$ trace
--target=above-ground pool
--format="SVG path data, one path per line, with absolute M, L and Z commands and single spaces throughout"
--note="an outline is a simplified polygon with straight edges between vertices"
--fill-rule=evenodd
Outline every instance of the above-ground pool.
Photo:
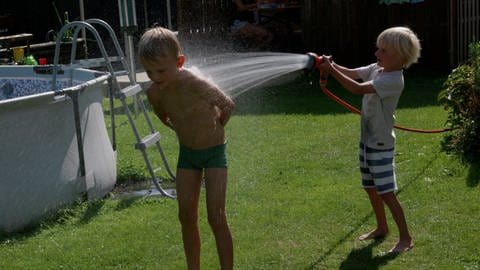
M 19 66 L 0 66 L 0 221 L 0 231 L 17 231 L 31 224 L 49 212 L 81 198 L 93 199 L 102 197 L 112 190 L 116 181 L 116 157 L 107 133 L 102 106 L 103 92 L 103 84 L 109 77 L 103 73 L 84 69 L 76 69 L 59 73 L 56 77 L 58 93 L 53 92 L 51 68 L 47 67 Z M 78 95 L 78 114 L 74 113 L 75 98 L 71 98 L 72 94 Z M 76 123 L 75 115 L 79 116 Z

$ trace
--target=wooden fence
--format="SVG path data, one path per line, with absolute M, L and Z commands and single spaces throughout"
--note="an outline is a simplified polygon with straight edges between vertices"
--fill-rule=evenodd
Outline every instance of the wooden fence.
M 177 0 L 178 30 L 183 33 L 200 34 L 217 34 L 226 32 L 231 18 L 232 0 Z
M 480 40 L 480 4 L 478 0 L 456 0 L 452 2 L 451 9 L 452 25 L 451 30 L 451 46 L 454 52 L 451 58 L 451 62 L 455 64 L 465 61 L 468 57 L 468 47 L 471 42 L 478 41 Z
M 301 0 L 303 7 L 301 16 L 302 24 L 302 37 L 289 40 L 299 44 L 300 51 L 334 55 L 337 60 L 347 65 L 358 65 L 374 61 L 375 39 L 382 29 L 396 25 L 405 25 L 410 27 L 418 34 L 422 44 L 422 56 L 419 64 L 434 68 L 451 68 L 464 61 L 468 55 L 468 46 L 471 42 L 480 40 L 480 0 L 428 0 L 415 4 L 394 4 L 390 5 L 380 4 L 378 0 Z M 174 27 L 184 39 L 190 40 L 190 44 L 218 43 L 228 35 L 233 6 L 232 0 L 171 0 L 174 23 Z M 59 23 L 51 5 L 39 5 L 40 1 L 29 0 L 25 2 L 1 1 L 0 8 L 1 13 L 10 14 L 10 19 L 15 18 L 15 22 L 0 20 L 0 29 L 10 29 L 11 33 L 5 32 L 1 34 L 33 33 L 36 42 L 42 42 L 45 34 L 49 29 L 59 30 Z M 140 32 L 142 28 L 150 26 L 152 22 L 160 22 L 163 26 L 166 18 L 164 2 L 155 0 L 136 0 Z M 85 4 L 87 17 L 96 17 L 106 20 L 117 30 L 118 20 L 117 0 L 106 0 L 104 1 L 91 1 Z M 78 19 L 78 1 L 57 1 L 59 11 L 69 11 L 71 20 Z M 38 21 L 32 14 L 44 14 L 45 19 Z
M 393 4 L 389 5 L 381 4 L 376 0 L 305 0 L 304 14 L 304 38 L 307 49 L 334 55 L 337 60 L 350 65 L 358 65 L 368 63 L 375 60 L 374 56 L 376 36 L 384 29 L 393 26 L 409 26 L 419 37 L 422 44 L 422 56 L 419 64 L 442 68 L 449 66 L 448 56 L 449 50 L 449 23 L 448 12 L 449 0 L 428 0 L 415 4 Z
M 301 39 L 294 41 L 299 43 L 304 52 L 312 51 L 321 54 L 332 54 L 340 62 L 346 65 L 358 65 L 365 64 L 375 61 L 374 54 L 376 36 L 384 29 L 393 26 L 407 26 L 417 33 L 422 45 L 422 55 L 417 66 L 423 66 L 436 69 L 448 69 L 465 60 L 468 54 L 468 43 L 478 39 L 480 31 L 480 5 L 479 0 L 427 0 L 412 4 L 380 4 L 378 0 L 303 0 L 302 18 L 302 32 Z M 203 42 L 228 34 L 228 26 L 231 19 L 232 0 L 176 0 L 177 24 L 180 35 Z
M 177 18 L 177 26 L 178 34 L 182 44 L 183 49 L 187 55 L 198 57 L 207 56 L 213 53 L 218 53 L 227 51 L 230 46 L 225 44 L 228 37 L 232 6 L 232 0 L 176 0 Z

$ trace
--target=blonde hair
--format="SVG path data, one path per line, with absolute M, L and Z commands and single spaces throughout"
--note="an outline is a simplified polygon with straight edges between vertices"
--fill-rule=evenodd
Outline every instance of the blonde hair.
M 168 29 L 161 27 L 156 27 L 147 30 L 142 36 L 138 44 L 138 52 L 139 60 L 143 63 L 150 61 L 158 57 L 163 57 L 161 58 L 170 57 L 179 57 L 182 53 L 181 47 L 176 35 L 176 34 Z
M 397 52 L 402 57 L 403 63 L 403 68 L 408 68 L 412 64 L 417 62 L 420 56 L 420 52 L 421 48 L 420 42 L 415 33 L 410 29 L 406 27 L 391 27 L 381 32 L 377 39 L 376 46 L 380 48 L 384 47 L 391 48 Z

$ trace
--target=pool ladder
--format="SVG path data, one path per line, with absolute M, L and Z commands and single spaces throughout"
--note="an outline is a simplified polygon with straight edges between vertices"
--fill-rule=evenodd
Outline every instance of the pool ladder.
M 160 143 L 161 136 L 159 132 L 155 130 L 142 98 L 135 98 L 136 106 L 138 105 L 138 113 L 143 116 L 147 124 L 149 132 L 145 137 L 141 136 L 127 102 L 127 97 L 139 97 L 143 92 L 141 85 L 135 82 L 134 75 L 130 69 L 125 56 L 119 43 L 115 33 L 109 24 L 102 20 L 98 19 L 89 19 L 84 21 L 75 21 L 64 25 L 57 35 L 54 60 L 53 80 L 52 85 L 56 87 L 56 76 L 58 71 L 59 65 L 60 44 L 62 43 L 62 35 L 68 31 L 73 31 L 70 59 L 70 63 L 67 69 L 82 68 L 106 67 L 110 74 L 109 85 L 110 113 L 112 132 L 112 147 L 116 151 L 116 139 L 114 109 L 114 98 L 120 100 L 133 132 L 136 139 L 135 148 L 141 152 L 154 185 L 161 195 L 171 198 L 176 198 L 174 191 L 170 193 L 162 187 L 163 179 L 156 175 L 161 168 L 154 169 L 147 152 L 148 148 L 155 147 L 161 158 L 170 179 L 174 182 L 175 176 L 171 171 Z M 103 57 L 99 58 L 79 60 L 75 60 L 77 47 L 77 39 L 80 31 L 85 31 L 86 28 L 93 35 Z M 93 25 L 98 25 L 107 30 L 114 44 L 117 56 L 112 57 L 107 54 L 102 40 L 97 30 Z M 128 75 L 128 86 L 122 88 L 117 77 Z M 118 71 L 114 69 L 112 63 L 120 62 L 123 69 Z

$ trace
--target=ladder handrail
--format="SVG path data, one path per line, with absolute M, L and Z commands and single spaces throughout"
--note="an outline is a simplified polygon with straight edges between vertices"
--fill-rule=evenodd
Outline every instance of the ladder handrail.
M 104 21 L 100 19 L 93 18 L 91 19 L 87 19 L 86 21 L 91 24 L 98 24 L 104 27 L 109 33 L 112 41 L 122 64 L 122 67 L 127 71 L 130 83 L 134 81 L 132 72 L 127 62 L 126 63 L 126 58 L 124 53 L 118 41 L 118 39 L 113 29 L 109 24 Z
M 117 88 L 118 86 L 118 82 L 112 65 L 108 60 L 108 55 L 102 40 L 98 32 L 91 24 L 84 21 L 73 21 L 63 26 L 57 35 L 55 50 L 53 69 L 52 84 L 53 92 L 54 90 L 56 94 L 59 91 L 56 86 L 57 74 L 57 70 L 59 69 L 59 65 L 60 47 L 62 43 L 63 34 L 69 30 L 74 29 L 74 33 L 72 41 L 72 49 L 70 55 L 70 65 L 73 65 L 76 55 L 77 40 L 78 34 L 82 29 L 88 29 L 93 35 L 95 39 L 103 57 L 106 61 L 106 65 L 109 72 L 111 74 L 110 79 L 114 83 Z M 110 97 L 110 115 L 112 123 L 112 146 L 115 151 L 116 149 L 116 137 L 114 125 L 113 102 L 113 97 Z M 74 69 L 70 69 L 70 86 L 72 86 L 73 74 Z M 109 94 L 112 96 L 112 93 Z
M 55 94 L 62 92 L 56 88 L 57 71 L 60 67 L 59 62 L 60 46 L 62 42 L 62 38 L 65 32 L 73 29 L 73 35 L 70 57 L 70 66 L 73 66 L 76 58 L 77 44 L 78 36 L 81 30 L 89 30 L 93 35 L 103 57 L 109 73 L 110 73 L 109 87 L 110 95 L 110 114 L 112 123 L 112 146 L 114 150 L 116 146 L 115 137 L 115 123 L 113 103 L 114 96 L 119 98 L 123 106 L 138 145 L 142 146 L 139 150 L 141 151 L 145 161 L 153 182 L 162 195 L 172 198 L 176 197 L 168 193 L 160 186 L 158 179 L 162 180 L 162 177 L 157 178 L 155 172 L 149 159 L 145 148 L 152 145 L 152 141 L 151 135 L 156 133 L 142 100 L 140 100 L 142 111 L 150 131 L 150 135 L 143 140 L 133 118 L 126 102 L 126 93 L 129 92 L 133 95 L 139 94 L 138 89 L 125 92 L 121 88 L 117 78 L 116 73 L 112 65 L 113 59 L 108 55 L 103 42 L 97 30 L 92 24 L 99 25 L 106 29 L 109 33 L 115 47 L 118 58 L 121 62 L 124 70 L 128 75 L 130 87 L 140 87 L 135 81 L 132 72 L 129 68 L 125 56 L 114 31 L 105 21 L 98 19 L 89 19 L 84 21 L 73 21 L 63 26 L 59 32 L 56 41 L 53 70 L 52 85 Z M 171 178 L 175 178 L 169 167 L 169 166 L 159 142 L 159 135 L 154 143 Z M 69 68 L 70 72 L 70 84 L 73 85 L 73 74 L 74 68 Z
M 56 82 L 57 72 L 59 65 L 60 46 L 62 42 L 62 36 L 67 30 L 74 29 L 75 37 L 72 41 L 72 49 L 76 48 L 78 33 L 81 29 L 88 29 L 93 35 L 97 43 L 102 55 L 105 59 L 109 58 L 102 40 L 98 32 L 91 24 L 84 21 L 73 21 L 63 26 L 59 32 L 58 31 L 56 42 L 53 68 L 52 87 L 55 92 L 57 92 Z M 114 72 L 113 67 L 109 61 L 106 62 L 108 71 L 112 74 L 112 79 L 117 85 L 118 83 L 116 77 L 114 76 Z M 73 64 L 74 58 L 76 54 L 76 49 L 74 54 L 73 50 L 72 50 L 70 64 Z M 73 70 L 70 71 L 73 72 Z
M 127 71 L 127 74 L 129 78 L 129 82 L 132 84 L 135 84 L 135 79 L 134 81 L 133 73 L 130 69 L 130 67 L 126 61 L 125 55 L 122 50 L 117 37 L 113 29 L 109 24 L 102 20 L 95 18 L 85 20 L 91 24 L 98 24 L 104 27 L 108 31 L 116 49 L 117 53 L 121 60 L 123 68 Z M 154 130 L 153 124 L 148 115 L 145 115 L 146 122 L 150 130 Z M 157 143 L 157 149 L 160 153 L 163 161 L 166 165 L 166 160 L 165 156 L 161 148 Z M 174 178 L 174 175 L 168 166 L 165 167 L 170 177 Z M 139 102 L 142 107 L 143 114 L 146 114 L 146 109 L 144 106 L 143 102 Z M 116 77 L 115 74 L 112 74 L 113 77 Z M 118 91 L 120 88 L 118 86 Z

